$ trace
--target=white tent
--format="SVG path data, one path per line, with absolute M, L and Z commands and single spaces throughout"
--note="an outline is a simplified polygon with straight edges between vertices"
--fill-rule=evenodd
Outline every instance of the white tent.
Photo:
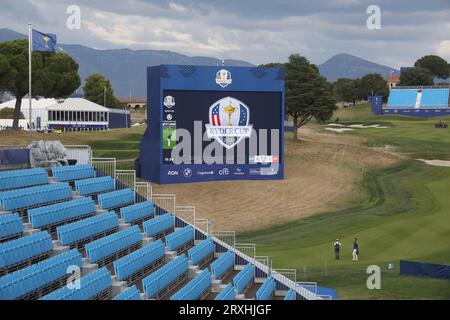
M 64 130 L 102 130 L 108 128 L 109 109 L 97 104 L 82 98 L 70 98 L 58 100 L 56 99 L 32 99 L 32 119 L 31 123 L 33 128 L 60 128 Z M 29 116 L 29 103 L 27 97 L 22 100 L 21 110 L 27 122 L 26 123 L 24 129 L 28 126 Z M 6 107 L 11 108 L 15 108 L 16 99 L 0 104 L 0 110 Z

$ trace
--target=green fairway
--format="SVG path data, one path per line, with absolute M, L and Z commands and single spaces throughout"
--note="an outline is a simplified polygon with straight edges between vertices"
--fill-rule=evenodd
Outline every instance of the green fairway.
M 407 154 L 408 159 L 393 168 L 366 172 L 361 186 L 367 195 L 365 202 L 355 204 L 350 208 L 336 212 L 330 212 L 252 233 L 239 235 L 239 242 L 257 243 L 257 254 L 272 256 L 273 266 L 281 268 L 296 267 L 299 281 L 317 281 L 322 285 L 335 288 L 342 299 L 450 299 L 450 281 L 399 276 L 399 260 L 409 260 L 450 264 L 450 168 L 432 167 L 414 160 L 418 157 L 433 159 L 450 159 L 450 130 L 434 128 L 435 119 L 414 119 L 398 117 L 375 117 L 367 113 L 367 106 L 361 110 L 348 110 L 340 111 L 341 124 L 358 123 L 382 123 L 390 129 L 359 129 L 346 134 L 367 137 L 367 145 L 380 147 L 387 145 L 395 146 L 398 152 Z M 368 290 L 366 286 L 366 267 L 373 264 L 380 266 L 382 273 L 382 290 Z M 352 236 L 358 236 L 360 244 L 360 262 L 351 261 Z M 342 243 L 342 259 L 338 261 L 334 260 L 333 241 L 339 237 Z M 395 269 L 387 269 L 388 263 L 394 263 Z M 316 125 L 316 129 L 323 130 L 323 126 Z

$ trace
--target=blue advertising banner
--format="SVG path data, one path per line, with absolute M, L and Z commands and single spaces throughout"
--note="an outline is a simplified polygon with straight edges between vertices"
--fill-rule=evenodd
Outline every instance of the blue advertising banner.
M 135 166 L 141 178 L 158 183 L 180 183 L 221 180 L 262 180 L 283 179 L 284 93 L 284 69 L 280 68 L 188 66 L 163 65 L 148 68 L 148 128 L 142 140 L 140 157 Z

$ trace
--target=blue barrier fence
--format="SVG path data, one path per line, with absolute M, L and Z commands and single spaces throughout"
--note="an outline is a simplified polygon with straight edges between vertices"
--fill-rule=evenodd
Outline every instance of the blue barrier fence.
M 410 261 L 406 261 L 400 260 L 400 275 L 432 278 L 441 279 L 445 279 L 450 280 L 450 265 L 444 265 L 428 263 Z

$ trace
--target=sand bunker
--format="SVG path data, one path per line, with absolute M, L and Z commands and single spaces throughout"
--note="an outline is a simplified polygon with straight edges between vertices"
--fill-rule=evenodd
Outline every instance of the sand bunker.
M 346 128 L 325 128 L 325 130 L 341 133 L 348 131 L 353 131 L 356 129 Z
M 356 124 L 345 126 L 341 124 L 332 123 L 327 125 L 327 126 L 332 127 L 342 127 L 356 129 L 366 129 L 370 128 L 377 129 L 385 129 L 390 127 L 384 126 L 379 125 L 381 124 L 368 125 L 366 126 L 362 124 Z M 329 131 L 333 131 L 335 130 L 331 130 Z M 348 131 L 347 129 L 346 131 Z M 338 130 L 337 132 L 339 132 Z M 328 128 L 327 129 L 328 131 Z
M 433 166 L 446 167 L 450 167 L 450 161 L 444 160 L 432 160 L 418 159 L 416 160 L 421 161 L 429 165 Z

